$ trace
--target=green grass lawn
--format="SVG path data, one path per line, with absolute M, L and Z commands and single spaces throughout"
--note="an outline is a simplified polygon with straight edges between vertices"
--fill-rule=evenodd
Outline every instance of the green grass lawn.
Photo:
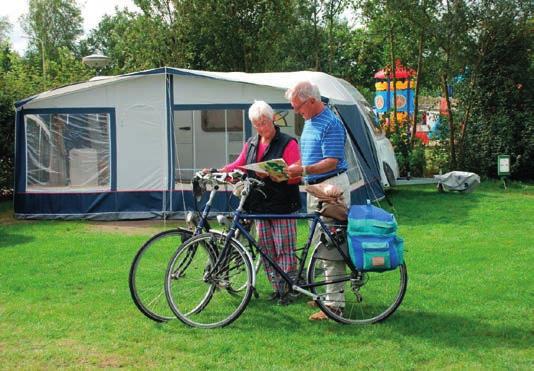
M 409 281 L 406 297 L 397 312 L 382 324 L 367 326 L 348 326 L 329 321 L 310 323 L 307 318 L 314 310 L 306 306 L 304 299 L 287 307 L 272 305 L 265 298 L 268 291 L 263 274 L 260 279 L 260 299 L 252 299 L 244 314 L 229 327 L 213 330 L 190 329 L 176 320 L 165 324 L 153 323 L 140 314 L 130 299 L 128 287 L 128 270 L 136 250 L 154 230 L 148 229 L 135 234 L 100 229 L 90 222 L 30 221 L 14 221 L 10 202 L 0 204 L 0 368 L 115 367 L 139 368 L 320 369 L 400 368 L 497 369 L 534 369 L 534 186 L 516 183 L 506 191 L 496 182 L 485 182 L 471 194 L 439 193 L 431 185 L 400 188 L 390 193 L 405 244 Z

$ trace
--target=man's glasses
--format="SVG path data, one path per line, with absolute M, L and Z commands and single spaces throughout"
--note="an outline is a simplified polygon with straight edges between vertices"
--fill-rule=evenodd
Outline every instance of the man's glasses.
M 302 107 L 309 101 L 309 98 L 308 98 L 298 105 L 293 107 L 293 109 L 295 112 L 299 112 Z

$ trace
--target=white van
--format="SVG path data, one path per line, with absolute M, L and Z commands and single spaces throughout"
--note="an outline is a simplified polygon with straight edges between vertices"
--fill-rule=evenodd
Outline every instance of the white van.
M 338 79 L 340 83 L 344 86 L 349 94 L 359 103 L 358 108 L 364 118 L 367 125 L 370 129 L 374 140 L 375 149 L 380 166 L 381 181 L 384 188 L 394 187 L 400 175 L 397 161 L 395 155 L 394 149 L 390 141 L 386 136 L 384 131 L 375 125 L 375 115 L 372 107 L 367 101 L 363 95 L 357 91 L 354 87 L 344 80 Z

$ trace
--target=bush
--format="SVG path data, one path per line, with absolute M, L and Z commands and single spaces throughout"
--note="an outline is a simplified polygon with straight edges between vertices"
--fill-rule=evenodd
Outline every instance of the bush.
M 425 175 L 429 176 L 441 173 L 445 173 L 449 171 L 449 167 L 450 155 L 448 146 L 442 143 L 437 143 L 431 147 L 427 147 L 426 152 L 426 166 Z
M 0 198 L 8 197 L 12 194 L 14 181 L 13 175 L 14 167 L 14 129 L 15 113 L 12 100 L 0 92 L 0 174 Z
M 459 161 L 465 169 L 483 176 L 497 177 L 497 155 L 506 154 L 511 155 L 511 176 L 516 179 L 534 179 L 534 107 L 534 65 L 531 54 L 534 46 L 534 34 L 521 24 L 510 19 L 497 24 L 491 24 L 486 36 L 488 45 L 486 54 L 482 56 L 476 85 L 472 87 L 473 97 L 469 92 L 461 98 L 465 101 L 472 99 L 473 104 L 472 117 L 467 128 L 464 147 Z
M 420 177 L 424 175 L 426 166 L 425 150 L 425 146 L 421 141 L 417 139 L 412 150 L 410 151 L 409 156 L 409 164 L 410 172 L 411 176 Z

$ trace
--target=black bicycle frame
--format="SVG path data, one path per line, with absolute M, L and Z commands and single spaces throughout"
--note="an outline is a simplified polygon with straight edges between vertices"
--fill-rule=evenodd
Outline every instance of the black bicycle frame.
M 227 254 L 228 247 L 231 239 L 235 236 L 236 231 L 239 230 L 254 247 L 271 265 L 292 288 L 296 283 L 267 255 L 259 248 L 254 239 L 240 222 L 240 220 L 245 219 L 265 220 L 268 219 L 311 220 L 310 231 L 303 253 L 297 277 L 301 277 L 304 270 L 306 259 L 315 233 L 316 227 L 319 223 L 323 232 L 327 234 L 328 239 L 333 242 L 345 262 L 353 272 L 357 272 L 356 268 L 349 257 L 344 252 L 333 237 L 329 229 L 321 219 L 319 210 L 312 213 L 280 214 L 252 214 L 246 213 L 236 210 L 233 214 L 233 218 L 232 223 L 226 237 L 225 244 L 222 251 L 214 265 L 214 269 L 224 258 L 223 256 Z M 312 284 L 305 284 L 298 286 L 302 288 L 308 288 L 325 285 L 325 281 Z M 338 279 L 327 282 L 328 284 L 340 283 L 346 281 L 346 279 Z

